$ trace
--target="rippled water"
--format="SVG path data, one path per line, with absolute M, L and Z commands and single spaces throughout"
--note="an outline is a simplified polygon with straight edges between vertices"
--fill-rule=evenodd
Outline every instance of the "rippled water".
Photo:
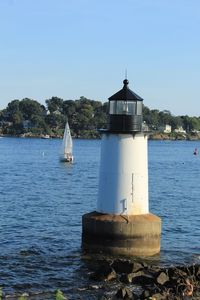
M 200 147 L 200 142 L 179 141 L 175 142 L 152 142 L 149 143 L 149 169 L 150 203 L 151 210 L 160 216 L 161 216 L 163 222 L 162 239 L 162 251 L 166 253 L 162 258 L 170 261 L 190 258 L 192 254 L 200 255 L 200 221 L 199 217 L 200 201 L 200 157 L 192 154 L 195 147 Z
M 26 291 L 30 292 L 45 293 L 53 291 L 58 288 L 66 292 L 70 299 L 78 299 L 78 295 L 83 299 L 93 299 L 100 292 L 92 288 L 88 275 L 90 271 L 88 264 L 92 264 L 94 257 L 91 261 L 83 259 L 81 251 L 81 215 L 96 209 L 100 149 L 100 140 L 74 140 L 74 151 L 75 161 L 73 165 L 64 164 L 59 162 L 58 155 L 62 140 L 52 139 L 0 138 L 0 281 L 0 285 L 7 294 L 14 294 Z M 160 256 L 155 258 L 156 263 L 167 264 L 194 262 L 199 262 L 200 248 L 199 204 L 200 200 L 200 156 L 193 156 L 194 147 L 200 148 L 200 142 L 176 141 L 178 142 L 149 141 L 149 176 L 150 204 L 151 212 L 161 216 L 163 222 L 162 237 L 162 248 Z M 51 299 L 46 296 L 37 299 Z

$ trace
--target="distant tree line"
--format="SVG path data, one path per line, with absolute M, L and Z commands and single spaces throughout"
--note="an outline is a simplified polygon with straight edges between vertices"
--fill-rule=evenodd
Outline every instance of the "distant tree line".
M 160 110 L 154 109 L 150 110 L 149 108 L 144 106 L 143 109 L 143 118 L 145 122 L 149 125 L 151 129 L 159 130 L 160 127 L 165 125 L 167 124 L 171 126 L 173 130 L 177 128 L 181 127 L 188 133 L 194 130 L 200 131 L 200 116 L 198 117 L 189 117 L 188 115 L 176 116 L 172 115 L 170 111 L 168 110 L 158 111 Z
M 3 134 L 17 135 L 30 133 L 36 135 L 48 134 L 54 136 L 62 136 L 66 121 L 68 120 L 72 133 L 73 137 L 91 138 L 95 138 L 99 137 L 98 128 L 106 128 L 107 124 L 107 116 L 108 102 L 104 103 L 97 101 L 88 99 L 82 96 L 77 100 L 64 100 L 57 97 L 53 97 L 45 101 L 46 106 L 40 104 L 38 101 L 27 98 L 20 100 L 14 100 L 9 103 L 7 107 L 0 112 L 0 133 Z M 195 130 L 200 131 L 200 117 L 178 116 L 173 116 L 168 110 L 160 111 L 156 109 L 151 110 L 145 106 L 143 108 L 143 119 L 151 130 L 159 130 L 160 126 L 167 125 L 165 124 L 171 125 L 173 131 L 176 128 L 181 127 L 188 132 Z
M 77 100 L 64 100 L 57 97 L 53 97 L 50 99 L 46 100 L 46 107 L 37 101 L 27 98 L 20 100 L 14 100 L 10 102 L 6 108 L 0 112 L 0 125 L 2 134 L 20 135 L 21 134 L 31 133 L 34 135 L 48 134 L 54 136 L 59 136 L 63 134 L 64 128 L 67 120 L 69 122 L 73 137 L 95 138 L 99 136 L 97 129 L 105 127 L 107 123 L 107 103 L 103 103 L 99 101 L 90 100 L 84 97 L 81 97 Z

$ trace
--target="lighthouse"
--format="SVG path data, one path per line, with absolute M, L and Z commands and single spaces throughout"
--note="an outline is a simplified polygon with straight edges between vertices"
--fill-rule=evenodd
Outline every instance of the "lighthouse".
M 142 115 L 143 99 L 131 90 L 128 86 L 129 82 L 126 78 L 123 82 L 123 88 L 109 98 L 109 112 L 107 129 L 102 129 L 101 152 L 97 206 L 96 211 L 83 215 L 82 222 L 82 247 L 86 252 L 105 253 L 114 255 L 143 256 L 149 256 L 154 255 L 160 252 L 161 220 L 159 217 L 149 212 L 148 173 L 148 132 L 142 129 L 143 119 Z

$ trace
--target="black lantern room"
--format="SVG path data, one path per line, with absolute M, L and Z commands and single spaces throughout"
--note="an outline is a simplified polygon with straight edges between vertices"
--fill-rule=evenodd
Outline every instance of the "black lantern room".
M 142 130 L 142 113 L 143 99 L 136 94 L 128 88 L 128 82 L 127 78 L 123 82 L 124 85 L 122 89 L 113 95 L 109 99 L 109 121 L 108 130 L 114 132 L 138 132 Z

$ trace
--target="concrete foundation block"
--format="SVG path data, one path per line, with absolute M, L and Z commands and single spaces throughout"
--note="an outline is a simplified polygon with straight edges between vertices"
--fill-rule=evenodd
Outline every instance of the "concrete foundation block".
M 125 215 L 118 215 L 104 214 L 96 212 L 92 212 L 82 216 L 82 249 L 89 253 L 102 253 L 114 255 L 135 256 L 152 256 L 160 252 L 161 220 L 158 216 L 152 214 L 132 215 L 127 216 Z

